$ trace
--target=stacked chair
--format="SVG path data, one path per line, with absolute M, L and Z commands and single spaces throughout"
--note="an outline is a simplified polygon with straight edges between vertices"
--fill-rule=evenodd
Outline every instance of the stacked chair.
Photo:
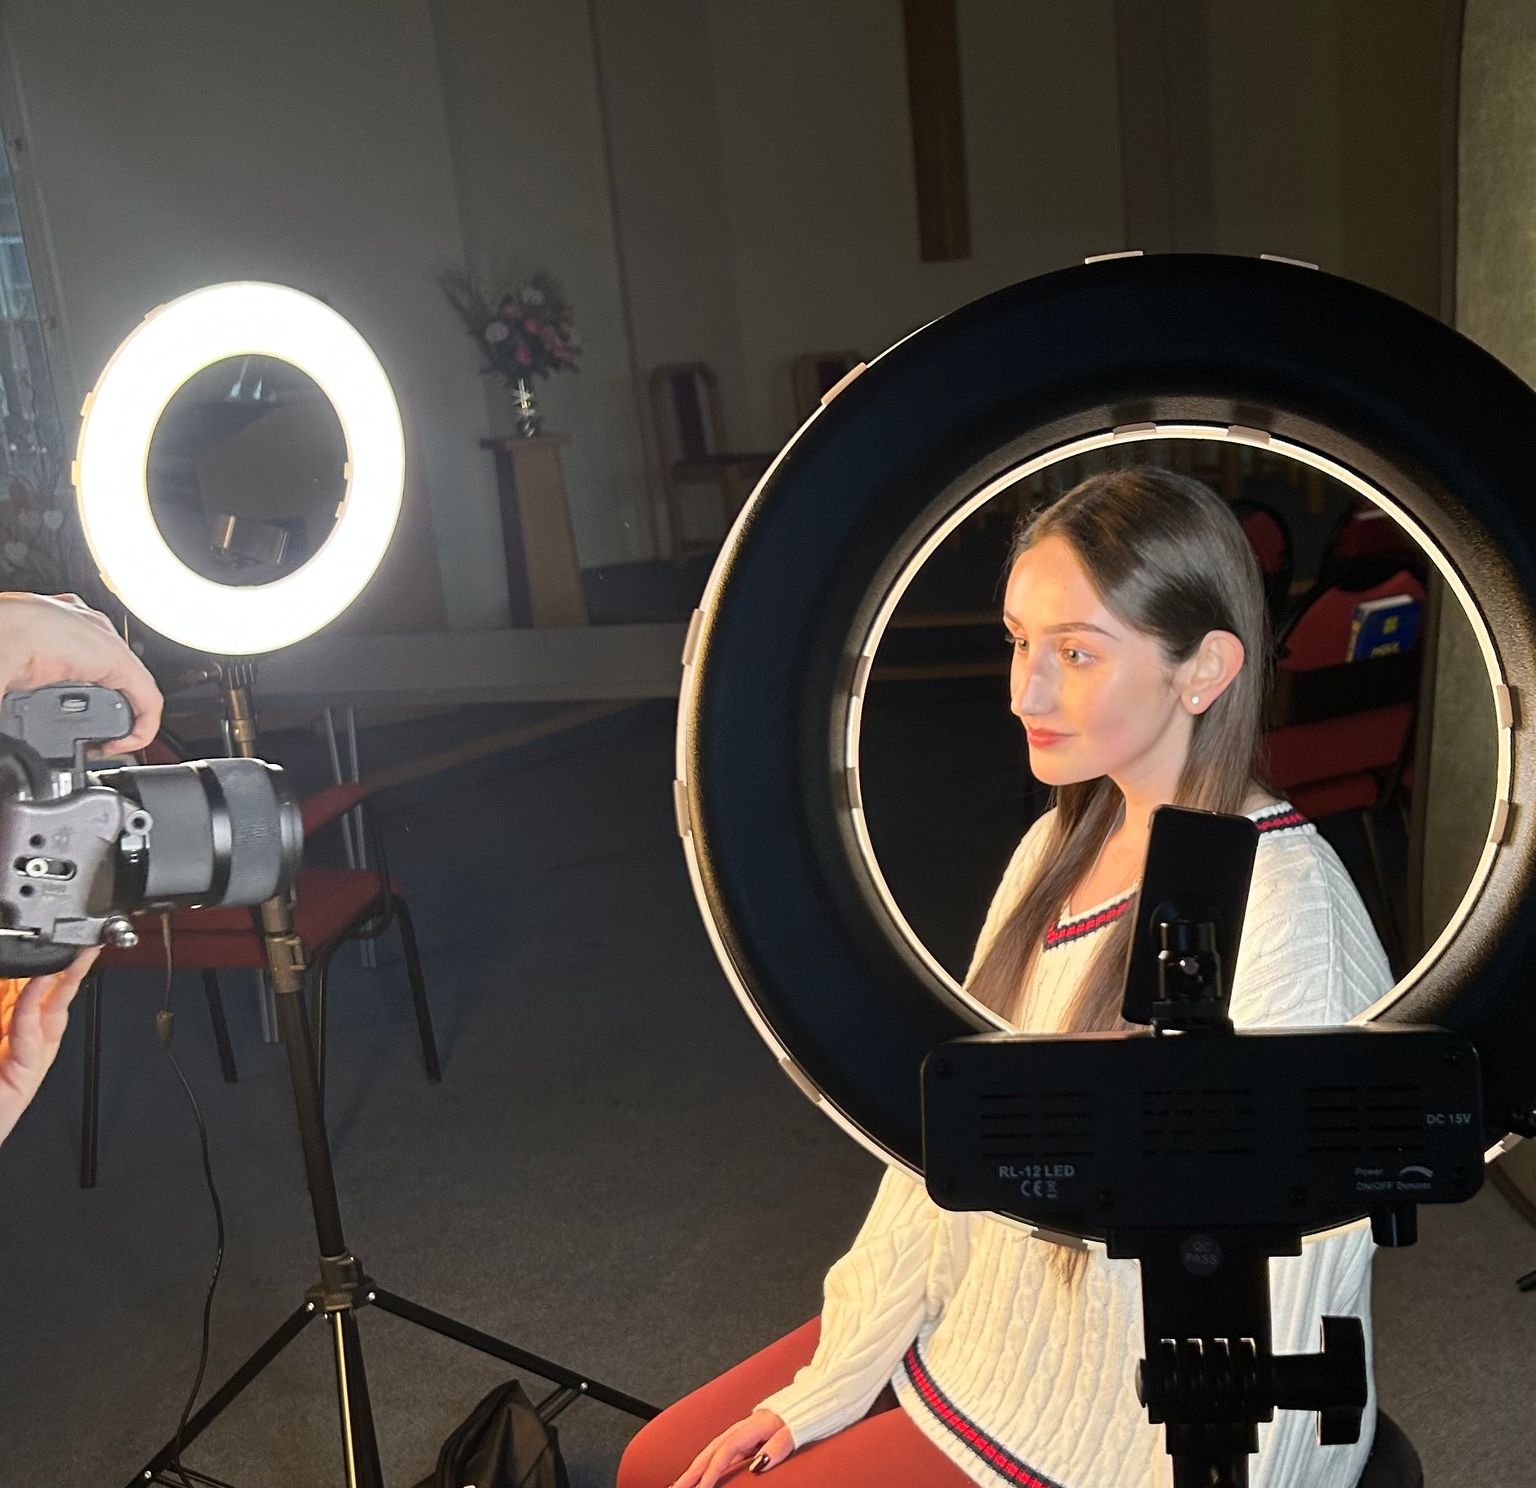
M 1295 568 L 1290 528 L 1282 514 L 1271 505 L 1249 498 L 1240 498 L 1230 503 L 1258 560 L 1264 584 L 1266 603 L 1273 629 L 1277 632 L 1290 605 L 1290 593 Z
M 1352 622 L 1361 603 L 1404 596 L 1425 604 L 1425 572 L 1422 553 L 1387 550 L 1339 554 L 1336 548 L 1316 583 L 1293 607 L 1278 638 L 1275 685 L 1271 694 L 1265 744 L 1270 782 L 1311 819 L 1343 812 L 1359 812 L 1380 908 L 1379 927 L 1395 976 L 1404 972 L 1404 945 L 1385 880 L 1372 812 L 1393 805 L 1407 822 L 1406 801 L 1412 786 L 1411 758 L 1422 659 L 1419 647 L 1368 659 L 1348 660 Z

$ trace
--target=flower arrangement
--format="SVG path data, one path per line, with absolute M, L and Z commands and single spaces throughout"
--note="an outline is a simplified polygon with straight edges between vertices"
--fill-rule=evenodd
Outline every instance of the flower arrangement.
M 535 376 L 545 378 L 557 372 L 579 370 L 576 365 L 582 349 L 574 324 L 573 309 L 556 280 L 543 271 L 533 273 L 518 289 L 494 302 L 469 273 L 455 270 L 443 274 L 439 281 L 448 299 L 481 353 L 483 374 L 500 376 L 511 389 Z

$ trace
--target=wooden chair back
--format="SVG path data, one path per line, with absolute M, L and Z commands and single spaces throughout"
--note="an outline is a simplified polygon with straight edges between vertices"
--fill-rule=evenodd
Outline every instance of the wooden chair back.
M 717 374 L 705 363 L 696 362 L 660 365 L 651 372 L 649 389 L 657 449 L 667 467 L 705 460 L 723 451 L 726 441 Z

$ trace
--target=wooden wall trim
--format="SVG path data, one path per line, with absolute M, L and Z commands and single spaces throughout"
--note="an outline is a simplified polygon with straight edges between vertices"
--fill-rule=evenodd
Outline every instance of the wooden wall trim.
M 960 261 L 971 256 L 971 231 L 956 0 L 903 0 L 903 22 L 921 260 L 925 262 Z

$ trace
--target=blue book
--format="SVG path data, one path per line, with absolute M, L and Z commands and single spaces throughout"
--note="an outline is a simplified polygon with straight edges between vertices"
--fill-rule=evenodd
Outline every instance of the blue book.
M 1422 608 L 1421 602 L 1411 595 L 1401 594 L 1361 602 L 1355 608 L 1345 660 L 1353 662 L 1413 649 L 1418 639 Z

